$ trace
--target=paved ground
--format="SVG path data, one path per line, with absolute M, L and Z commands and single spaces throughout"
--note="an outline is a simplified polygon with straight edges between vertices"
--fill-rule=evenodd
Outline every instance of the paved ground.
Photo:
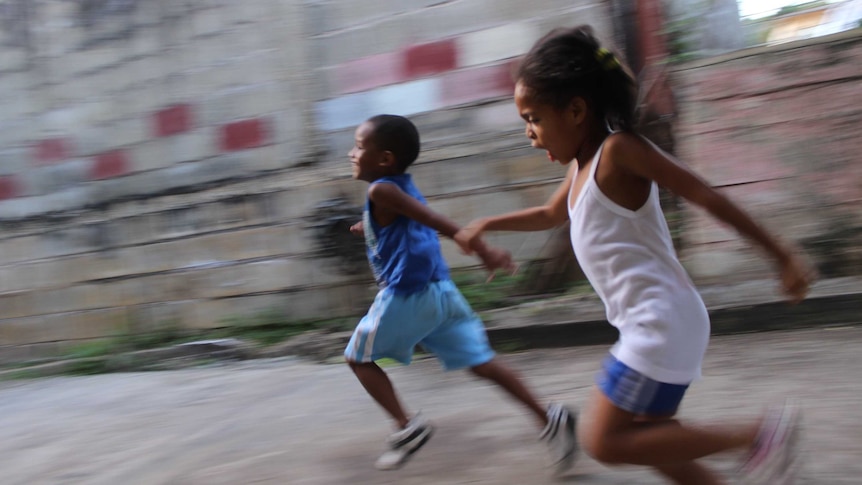
M 492 388 L 462 373 L 443 374 L 430 359 L 390 370 L 408 403 L 421 409 L 438 424 L 438 433 L 403 471 L 379 473 L 372 466 L 388 430 L 386 420 L 342 365 L 314 365 L 291 360 L 270 360 L 178 371 L 0 382 L 0 481 L 4 484 L 326 484 L 537 484 L 548 483 L 616 484 L 658 484 L 662 482 L 639 468 L 609 470 L 584 458 L 567 478 L 553 479 L 544 468 L 544 452 L 525 413 Z M 862 476 L 862 420 L 859 416 L 862 399 L 862 326 L 714 338 L 705 365 L 705 380 L 692 387 L 681 415 L 706 421 L 755 415 L 766 402 L 788 395 L 800 398 L 806 407 L 808 462 L 806 484 L 859 484 Z M 503 357 L 545 395 L 575 405 L 583 401 L 605 346 L 527 352 Z M 711 461 L 721 470 L 733 468 L 733 456 Z

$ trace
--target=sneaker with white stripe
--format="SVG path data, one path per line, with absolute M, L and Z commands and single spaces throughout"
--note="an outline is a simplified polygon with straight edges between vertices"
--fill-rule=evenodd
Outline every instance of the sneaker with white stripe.
M 578 450 L 576 431 L 577 414 L 562 405 L 554 403 L 549 406 L 547 411 L 548 423 L 540 434 L 539 438 L 547 443 L 550 453 L 552 466 L 557 474 L 563 473 L 572 467 L 575 461 Z
M 786 401 L 783 406 L 772 409 L 767 412 L 753 447 L 741 467 L 740 472 L 743 483 L 747 485 L 790 485 L 795 483 L 801 464 L 798 454 L 798 446 L 801 433 L 801 412 L 797 405 Z
M 422 447 L 430 438 L 434 431 L 433 426 L 426 422 L 418 412 L 410 421 L 405 428 L 394 433 L 388 438 L 387 443 L 390 448 L 379 457 L 374 466 L 380 470 L 394 470 L 399 468 L 405 464 L 412 455 Z

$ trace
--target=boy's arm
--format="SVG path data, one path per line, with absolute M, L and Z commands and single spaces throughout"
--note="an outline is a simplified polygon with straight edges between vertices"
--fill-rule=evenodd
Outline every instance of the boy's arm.
M 434 211 L 424 204 L 407 194 L 396 185 L 389 183 L 376 183 L 369 188 L 368 195 L 377 210 L 381 210 L 391 214 L 402 215 L 434 229 L 452 240 L 460 228 L 456 223 L 447 217 Z M 470 249 L 478 255 L 490 270 L 501 268 L 509 270 L 514 268 L 510 258 L 502 258 L 499 251 L 486 245 L 482 238 L 477 238 L 471 242 Z
M 465 253 L 471 254 L 471 244 L 486 231 L 540 231 L 549 229 L 559 226 L 568 219 L 568 196 L 574 177 L 577 172 L 577 163 L 572 163 L 565 178 L 544 205 L 506 213 L 495 216 L 477 219 L 469 223 L 457 233 L 454 239 Z
M 434 229 L 451 239 L 460 228 L 452 220 L 434 211 L 418 200 L 406 193 L 393 183 L 375 183 L 369 188 L 368 195 L 377 210 L 381 210 L 391 214 L 402 215 Z
M 796 301 L 801 300 L 807 292 L 813 273 L 801 259 L 760 226 L 743 210 L 692 172 L 674 161 L 671 157 L 644 139 L 633 134 L 619 134 L 608 141 L 605 148 L 607 156 L 611 163 L 639 176 L 652 180 L 682 197 L 704 208 L 716 218 L 732 226 L 744 236 L 756 242 L 768 252 L 778 263 L 785 291 Z

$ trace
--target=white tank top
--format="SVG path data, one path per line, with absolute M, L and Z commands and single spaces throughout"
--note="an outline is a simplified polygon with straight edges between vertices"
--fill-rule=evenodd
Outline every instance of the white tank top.
M 594 179 L 604 143 L 598 149 L 589 169 L 589 175 L 574 203 L 569 209 L 572 247 L 585 274 L 604 304 L 608 321 L 620 331 L 620 338 L 610 351 L 622 363 L 652 379 L 665 383 L 686 384 L 700 377 L 701 363 L 709 340 L 710 326 L 706 308 L 695 286 L 677 258 L 667 224 L 660 206 L 657 184 L 651 184 L 649 197 L 643 206 L 634 212 L 618 205 L 601 192 Z M 571 204 L 574 181 L 566 204 Z

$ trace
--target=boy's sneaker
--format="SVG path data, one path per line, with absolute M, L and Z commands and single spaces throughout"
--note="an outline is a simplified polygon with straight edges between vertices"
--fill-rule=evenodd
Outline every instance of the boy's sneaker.
M 426 443 L 433 433 L 433 426 L 426 422 L 418 412 L 410 421 L 405 428 L 394 433 L 388 438 L 387 443 L 390 448 L 379 457 L 374 466 L 380 470 L 394 470 L 399 468 L 417 451 Z
M 754 445 L 751 451 L 746 458 L 740 470 L 741 477 L 745 485 L 757 485 L 761 484 L 776 485 L 789 485 L 795 483 L 797 473 L 801 465 L 798 455 L 798 444 L 801 432 L 801 412 L 797 406 L 786 401 L 781 407 L 777 407 L 768 411 L 762 424 Z
M 549 447 L 552 465 L 557 473 L 563 473 L 573 466 L 578 449 L 576 433 L 576 414 L 564 406 L 554 403 L 549 406 L 547 411 L 548 423 L 539 436 L 540 440 L 545 441 Z

